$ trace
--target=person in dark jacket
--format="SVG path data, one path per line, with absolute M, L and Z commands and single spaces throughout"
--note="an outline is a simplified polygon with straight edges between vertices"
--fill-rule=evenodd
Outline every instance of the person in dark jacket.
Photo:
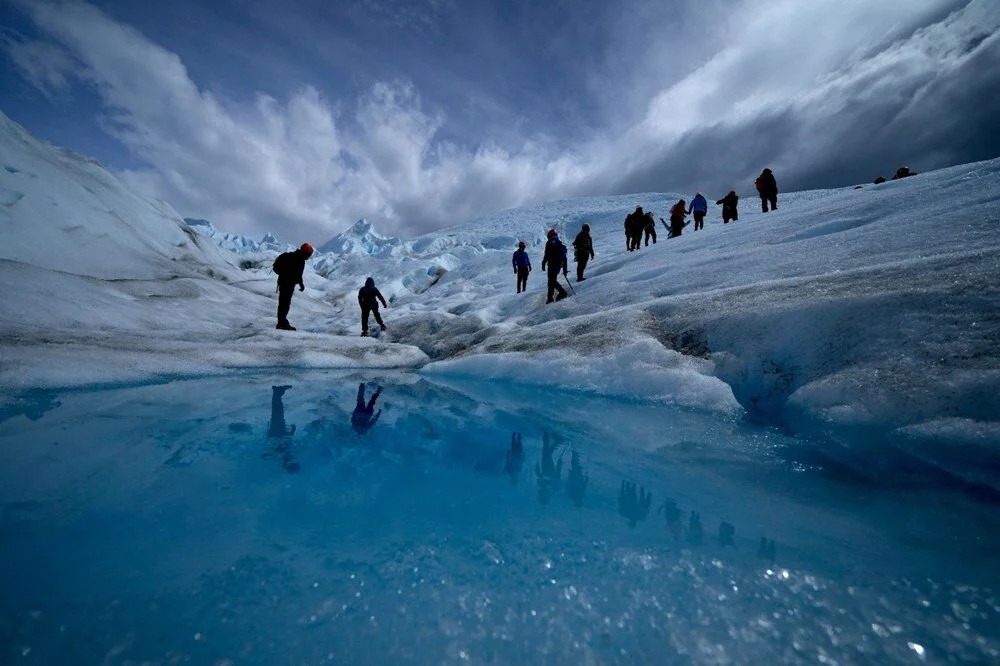
M 365 383 L 360 383 L 357 396 L 356 405 L 351 417 L 351 423 L 353 428 L 359 436 L 368 432 L 376 423 L 381 413 L 381 408 L 376 414 L 374 410 L 375 404 L 382 391 L 382 387 L 378 386 L 372 395 L 370 400 L 366 405 L 365 398 L 365 393 L 366 387 Z
M 644 212 L 643 221 L 643 228 L 642 228 L 644 240 L 644 245 L 648 247 L 651 238 L 654 245 L 657 240 L 656 232 L 655 219 L 651 211 Z
M 681 199 L 670 209 L 670 238 L 675 238 L 681 236 L 684 228 L 687 224 L 684 219 L 689 212 L 686 208 L 686 204 L 685 200 Z
M 561 300 L 567 297 L 567 293 L 558 282 L 559 273 L 568 276 L 568 269 L 567 248 L 559 239 L 557 233 L 554 229 L 550 229 L 547 234 L 548 240 L 545 247 L 541 270 L 547 271 L 548 282 L 547 289 L 547 303 L 551 303 L 555 300 Z M 553 291 L 559 292 L 554 300 Z
M 308 243 L 303 243 L 299 249 L 279 255 L 274 261 L 273 269 L 277 276 L 278 307 L 276 328 L 282 330 L 297 330 L 289 322 L 287 318 L 295 286 L 299 287 L 300 291 L 304 291 L 303 274 L 306 260 L 313 254 L 313 247 Z
M 517 284 L 517 294 L 521 293 L 522 291 L 526 291 L 527 279 L 531 269 L 530 259 L 525 249 L 527 244 L 523 241 L 518 242 L 518 249 L 513 253 L 512 260 L 513 269 L 516 276 Z
M 730 191 L 727 195 L 716 202 L 717 205 L 723 205 L 722 214 L 723 220 L 726 224 L 730 221 L 738 221 L 738 202 L 739 198 L 735 191 Z
M 358 293 L 358 299 L 361 309 L 362 337 L 368 337 L 368 328 L 369 314 L 373 314 L 382 331 L 386 331 L 386 327 L 380 316 L 378 302 L 379 300 L 385 308 L 387 304 L 383 296 L 375 286 L 374 279 L 370 277 L 365 281 L 365 286 L 360 289 Z
M 640 246 L 642 231 L 644 224 L 644 213 L 641 206 L 637 206 L 636 209 L 625 218 L 625 230 L 627 250 L 630 251 L 638 250 Z
M 693 199 L 690 207 L 690 211 L 693 215 L 695 225 L 693 230 L 702 230 L 704 227 L 704 219 L 707 214 L 708 207 L 707 200 L 699 191 Z
M 768 205 L 770 202 L 770 210 L 777 210 L 777 201 L 778 189 L 775 178 L 772 172 L 769 168 L 765 168 L 755 182 L 756 187 L 761 199 L 762 209 L 765 213 L 769 211 Z
M 588 224 L 583 224 L 581 230 L 573 242 L 575 260 L 577 265 L 577 282 L 585 281 L 584 272 L 585 268 L 589 260 L 594 258 L 593 242 L 590 233 L 590 228 Z
M 910 167 L 902 166 L 896 172 L 892 178 L 892 180 L 897 180 L 905 178 L 916 175 L 918 174 L 908 168 Z

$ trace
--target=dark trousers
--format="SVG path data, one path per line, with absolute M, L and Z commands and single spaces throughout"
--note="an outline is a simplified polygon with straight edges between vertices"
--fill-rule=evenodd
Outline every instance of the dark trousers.
M 655 226 L 648 226 L 644 228 L 644 242 L 645 246 L 649 245 L 650 237 L 654 245 L 657 239 Z
M 735 209 L 728 209 L 724 207 L 722 213 L 724 223 L 728 223 L 730 221 L 738 221 L 738 211 Z
M 761 193 L 762 210 L 764 213 L 768 212 L 768 204 L 769 202 L 772 210 L 777 210 L 777 194 L 765 194 Z
M 707 213 L 698 211 L 693 213 L 694 223 L 694 230 L 698 230 L 703 229 L 704 225 L 704 219 Z
M 521 293 L 522 291 L 526 291 L 527 287 L 527 281 L 529 270 L 527 267 L 517 267 L 517 293 Z
M 629 246 L 630 250 L 637 250 L 641 247 L 642 233 L 640 230 L 639 232 L 632 234 L 629 238 Z
M 553 292 L 558 291 L 560 299 L 566 297 L 566 291 L 561 286 L 558 281 L 560 271 L 558 268 L 554 270 L 549 268 L 547 275 L 548 276 L 547 293 L 547 303 L 553 301 Z
M 278 302 L 277 319 L 279 325 L 288 325 L 287 315 L 290 309 L 290 305 L 296 284 L 278 284 Z
M 375 321 L 381 326 L 385 326 L 380 316 L 378 305 L 361 305 L 361 315 L 362 331 L 363 333 L 368 331 L 369 314 L 374 315 Z
M 582 255 L 576 259 L 577 266 L 576 268 L 577 276 L 577 280 L 580 281 L 584 279 L 584 271 L 587 264 L 590 258 L 589 255 Z

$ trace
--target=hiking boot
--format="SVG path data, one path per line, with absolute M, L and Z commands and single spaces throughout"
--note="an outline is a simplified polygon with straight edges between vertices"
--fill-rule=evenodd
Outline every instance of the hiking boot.
M 578 283 L 586 280 L 586 278 L 584 277 L 579 277 L 577 280 Z
M 369 337 L 369 335 L 368 331 L 362 331 L 361 336 L 362 337 Z
M 381 331 L 386 331 L 387 329 L 386 325 L 384 324 L 380 324 L 380 327 Z
M 562 293 L 558 295 L 557 295 L 555 299 L 556 301 L 560 301 L 568 297 L 568 293 Z
M 554 303 L 552 298 L 548 298 L 550 299 L 547 299 L 546 304 Z
M 295 331 L 297 329 L 286 322 L 282 323 L 276 324 L 276 329 L 283 330 Z

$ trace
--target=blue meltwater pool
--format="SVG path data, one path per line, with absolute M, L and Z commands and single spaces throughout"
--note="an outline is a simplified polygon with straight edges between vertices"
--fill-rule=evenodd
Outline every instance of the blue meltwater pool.
M 704 412 L 530 388 L 396 374 L 311 374 L 251 375 L 71 392 L 30 391 L 8 396 L 0 411 L 0 662 L 14 664 L 433 664 L 446 663 L 549 664 L 998 663 L 1000 656 L 1000 512 L 994 498 L 896 464 L 884 454 L 795 439 L 773 428 Z

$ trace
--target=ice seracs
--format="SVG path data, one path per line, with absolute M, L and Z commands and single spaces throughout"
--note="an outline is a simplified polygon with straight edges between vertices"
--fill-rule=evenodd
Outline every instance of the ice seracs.
M 379 234 L 368 220 L 361 218 L 349 229 L 331 238 L 318 248 L 318 253 L 330 253 L 338 255 L 349 254 L 371 256 L 387 256 L 393 254 L 393 250 L 401 246 L 401 240 L 396 237 L 387 237 Z

